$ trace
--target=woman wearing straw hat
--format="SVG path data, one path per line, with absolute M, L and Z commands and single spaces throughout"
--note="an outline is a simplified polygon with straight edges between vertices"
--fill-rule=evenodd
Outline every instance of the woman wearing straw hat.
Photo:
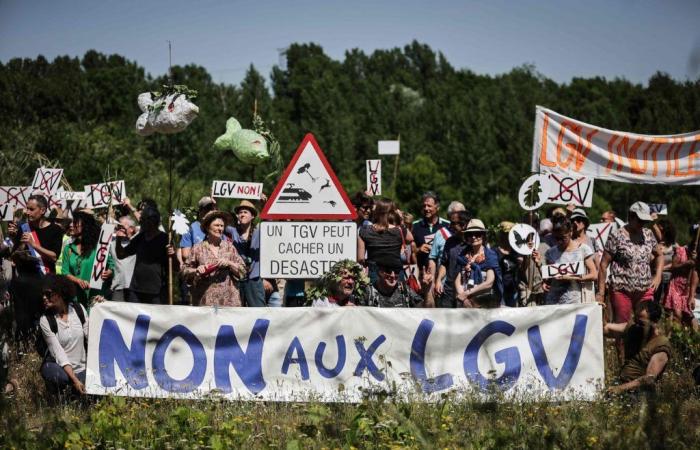
M 222 239 L 225 227 L 231 220 L 230 214 L 220 211 L 211 211 L 205 215 L 201 222 L 201 226 L 206 235 L 205 240 L 193 247 L 182 271 L 183 278 L 192 284 L 192 300 L 194 305 L 207 306 L 242 306 L 241 298 L 236 282 L 244 275 L 246 270 L 244 262 L 231 242 Z
M 487 231 L 483 222 L 478 219 L 471 219 L 463 233 L 468 245 L 465 251 L 458 259 L 458 264 L 462 267 L 456 278 L 455 283 L 456 298 L 465 307 L 499 307 L 503 289 L 501 273 L 497 253 L 486 245 L 486 239 Z

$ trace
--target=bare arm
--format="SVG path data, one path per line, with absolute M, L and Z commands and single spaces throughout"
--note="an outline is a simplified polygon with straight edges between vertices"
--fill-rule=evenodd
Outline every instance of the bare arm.
M 606 323 L 603 328 L 604 336 L 609 337 L 622 337 L 627 326 L 627 323 Z
M 616 386 L 609 388 L 609 392 L 614 393 L 618 393 L 635 389 L 645 385 L 649 385 L 655 382 L 658 377 L 663 371 L 668 361 L 668 356 L 664 351 L 653 355 L 648 364 L 645 375 L 636 379 L 618 386 Z
M 438 295 L 442 295 L 444 289 L 442 281 L 446 275 L 447 270 L 445 265 L 441 264 L 439 267 L 438 272 L 437 278 L 436 278 L 434 286 L 434 290 Z
M 651 287 L 654 291 L 658 288 L 661 283 L 664 266 L 663 246 L 659 244 L 654 249 L 653 254 L 655 258 L 654 260 L 655 270 L 651 285 Z
M 605 295 L 606 284 L 607 272 L 608 267 L 612 259 L 611 253 L 604 251 L 601 260 L 600 265 L 600 269 L 598 272 L 598 291 L 596 295 L 596 300 L 600 303 L 604 303 Z
M 365 263 L 365 254 L 366 252 L 364 240 L 360 237 L 358 235 L 357 242 L 357 262 L 362 265 L 366 264 Z

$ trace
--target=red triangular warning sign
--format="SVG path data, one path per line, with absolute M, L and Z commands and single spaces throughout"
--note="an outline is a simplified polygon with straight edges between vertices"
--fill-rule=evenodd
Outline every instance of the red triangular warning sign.
M 337 177 L 312 134 L 308 133 L 302 141 L 292 159 L 265 205 L 260 216 L 264 220 L 275 219 L 350 219 L 354 220 L 357 216 L 355 210 Z

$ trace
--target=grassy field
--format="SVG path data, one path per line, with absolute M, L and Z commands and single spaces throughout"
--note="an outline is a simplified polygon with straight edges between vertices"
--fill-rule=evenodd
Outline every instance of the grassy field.
M 654 391 L 604 398 L 596 402 L 573 402 L 483 403 L 466 401 L 454 402 L 447 396 L 437 404 L 403 403 L 387 398 L 368 399 L 361 404 L 282 403 L 106 398 L 89 397 L 81 400 L 50 399 L 36 370 L 40 362 L 33 353 L 15 361 L 11 375 L 19 381 L 20 389 L 13 397 L 0 399 L 0 448 L 281 448 L 285 449 L 328 448 L 453 448 L 495 449 L 512 448 L 635 448 L 697 449 L 700 444 L 700 391 L 692 382 L 690 372 L 700 361 L 700 337 L 677 329 L 671 334 L 675 352 L 671 365 Z M 605 359 L 608 365 L 606 377 L 611 383 L 617 370 L 611 344 Z

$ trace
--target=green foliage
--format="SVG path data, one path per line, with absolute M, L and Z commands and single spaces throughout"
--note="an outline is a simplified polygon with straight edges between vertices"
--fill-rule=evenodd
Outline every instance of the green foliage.
M 349 50 L 340 61 L 330 58 L 317 44 L 292 44 L 286 49 L 287 68 L 273 67 L 269 81 L 251 65 L 239 86 L 214 83 L 204 68 L 194 65 L 172 67 L 172 83 L 196 91 L 200 115 L 182 134 L 138 138 L 132 130 L 138 114 L 137 95 L 171 85 L 166 75 L 151 79 L 140 66 L 118 55 L 104 55 L 91 50 L 82 58 L 14 59 L 0 65 L 0 124 L 0 178 L 3 184 L 27 185 L 36 167 L 19 157 L 27 152 L 59 162 L 73 188 L 100 181 L 107 170 L 126 179 L 127 191 L 132 198 L 155 197 L 162 206 L 168 202 L 167 171 L 170 157 L 174 163 L 174 206 L 183 208 L 209 191 L 213 179 L 264 181 L 266 193 L 271 192 L 279 172 L 307 132 L 313 132 L 349 194 L 365 188 L 365 159 L 376 159 L 376 140 L 401 138 L 402 148 L 398 177 L 394 186 L 394 157 L 384 158 L 384 190 L 407 211 L 419 213 L 421 192 L 437 190 L 445 206 L 456 199 L 479 213 L 488 225 L 523 216 L 516 199 L 522 178 L 530 173 L 535 106 L 539 104 L 600 127 L 646 134 L 674 134 L 700 128 L 700 82 L 696 80 L 677 81 L 662 73 L 654 74 L 646 87 L 623 79 L 577 78 L 566 84 L 557 84 L 526 65 L 497 76 L 478 75 L 468 69 L 454 69 L 443 55 L 424 44 L 413 42 L 403 47 L 365 53 L 358 49 Z M 679 225 L 679 241 L 688 242 L 687 224 L 700 218 L 700 188 L 693 186 L 634 185 L 596 180 L 591 218 L 610 208 L 624 218 L 627 207 L 636 200 L 668 204 L 671 218 Z M 267 138 L 273 158 L 256 172 L 231 155 L 214 151 L 211 144 L 223 131 L 227 117 L 238 117 L 243 127 L 257 130 Z M 262 128 L 255 117 L 263 118 L 266 126 Z

